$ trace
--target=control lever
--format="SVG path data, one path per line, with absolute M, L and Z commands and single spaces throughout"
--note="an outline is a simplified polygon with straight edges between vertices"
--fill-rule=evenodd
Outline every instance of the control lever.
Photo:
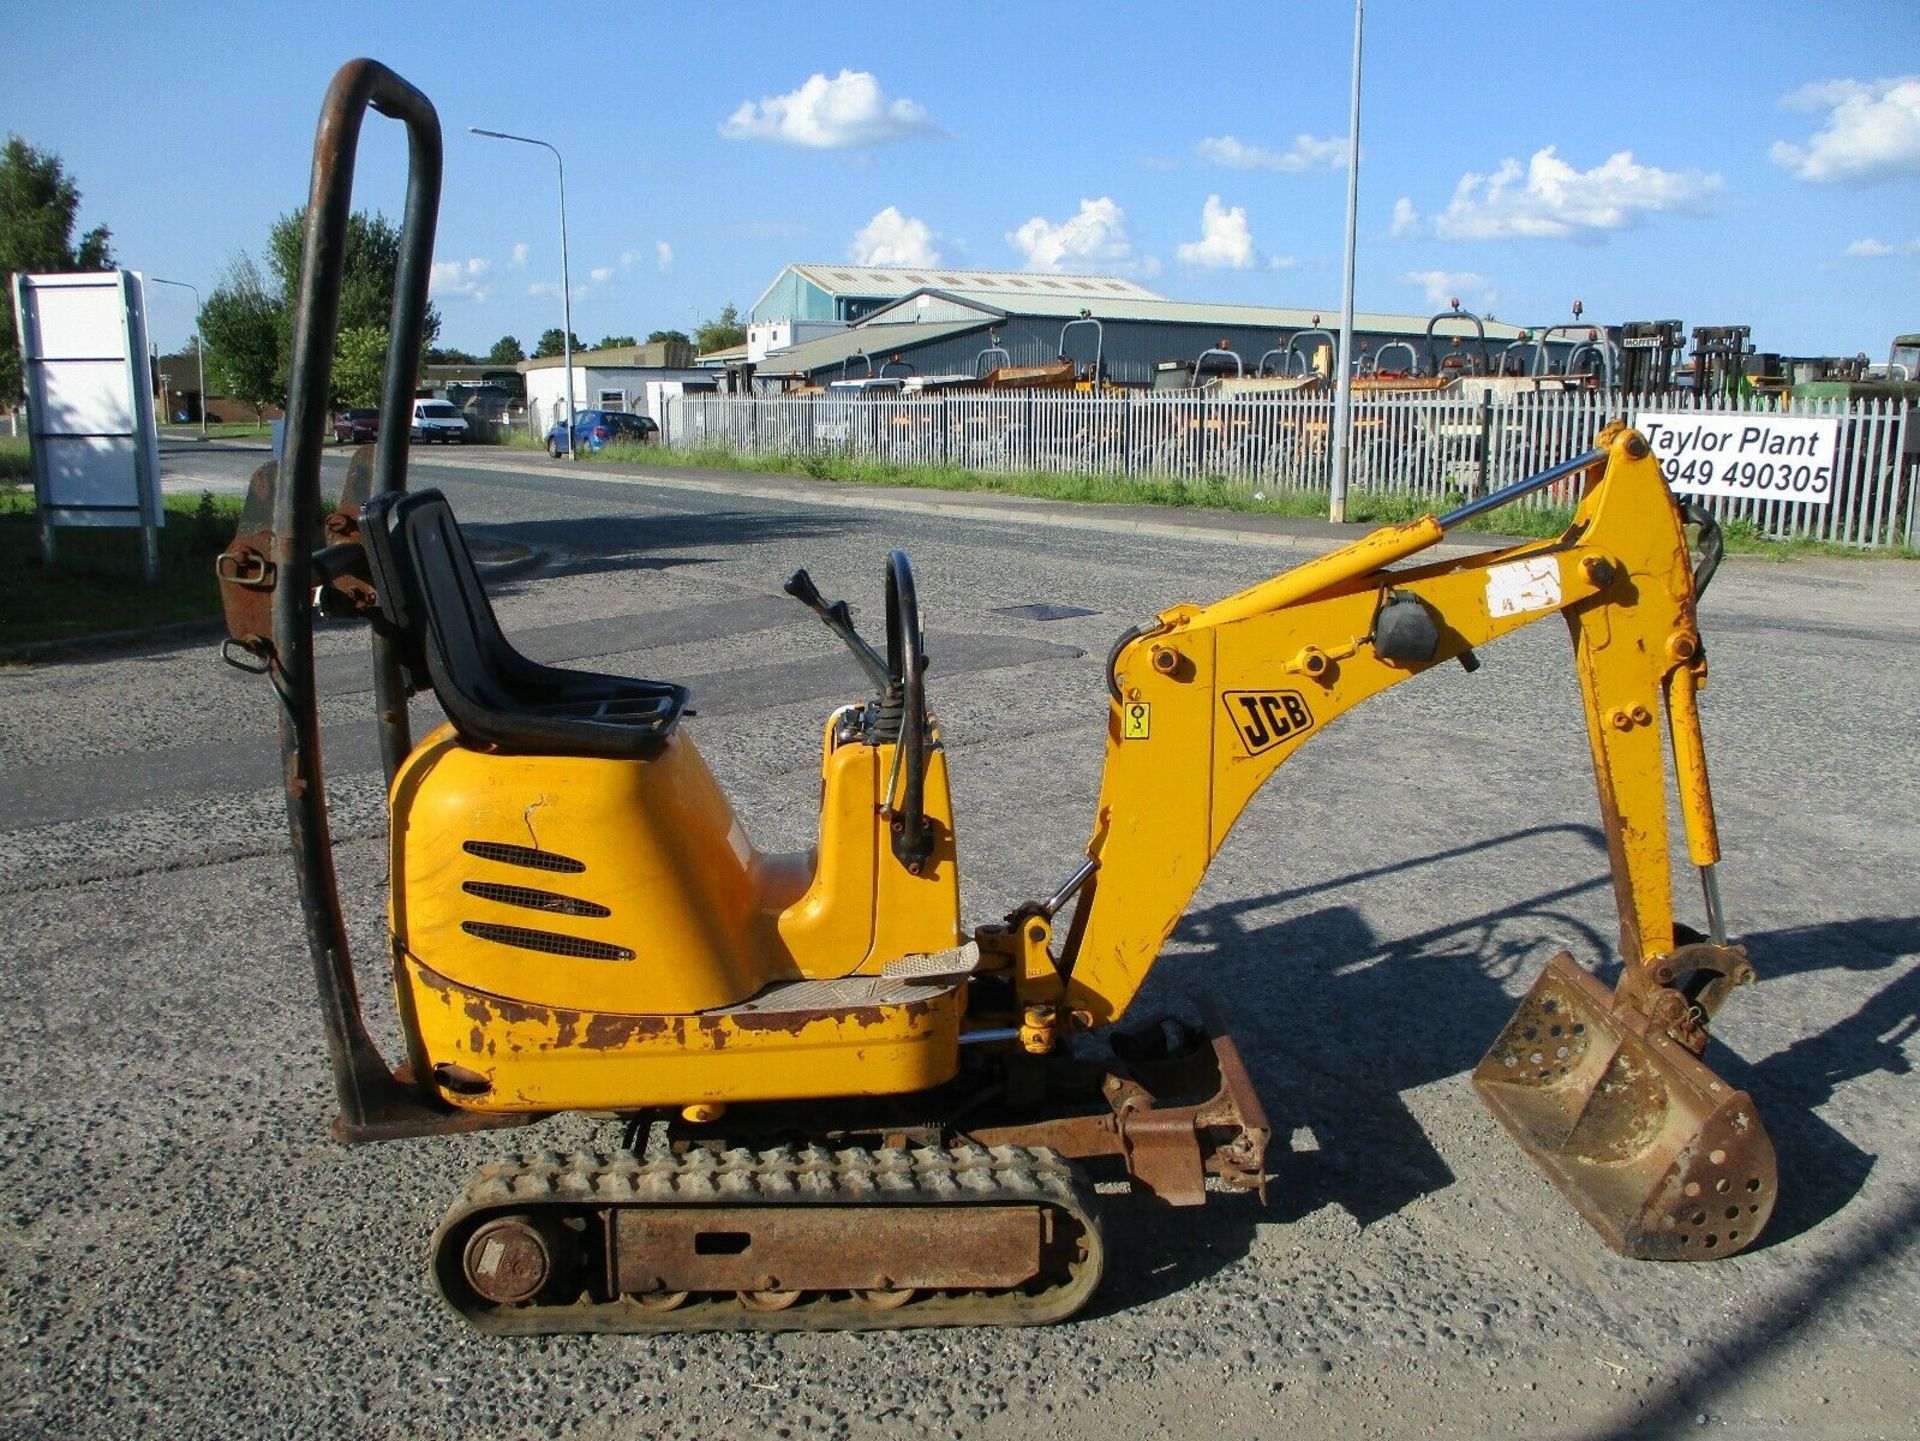
M 855 630 L 845 600 L 826 603 L 806 569 L 796 570 L 785 584 L 784 590 L 816 613 L 824 624 L 843 641 L 878 689 L 884 691 L 893 678 L 885 661 Z

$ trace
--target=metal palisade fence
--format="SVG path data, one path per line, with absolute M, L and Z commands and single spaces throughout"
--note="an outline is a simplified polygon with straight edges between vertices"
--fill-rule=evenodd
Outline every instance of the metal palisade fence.
M 677 450 L 720 448 L 749 455 L 846 456 L 899 465 L 954 466 L 977 470 L 1125 476 L 1257 497 L 1279 491 L 1328 492 L 1334 398 L 1321 394 L 1222 399 L 1195 391 L 1099 397 L 1040 393 L 909 398 L 821 395 L 774 397 L 671 397 L 663 420 L 664 442 Z M 1611 419 L 1635 420 L 1639 411 L 1780 412 L 1780 403 L 1766 396 L 1718 401 L 1687 395 L 1639 396 L 1576 390 L 1470 392 L 1354 394 L 1351 489 L 1411 495 L 1441 506 L 1519 479 L 1580 452 Z M 1704 501 L 1722 521 L 1744 519 L 1768 536 L 1815 538 L 1868 549 L 1916 543 L 1915 488 L 1920 475 L 1920 418 L 1903 400 L 1795 400 L 1786 413 L 1842 419 L 1838 474 L 1830 504 L 1716 497 Z M 1566 504 L 1572 497 L 1555 487 L 1525 499 L 1529 505 Z

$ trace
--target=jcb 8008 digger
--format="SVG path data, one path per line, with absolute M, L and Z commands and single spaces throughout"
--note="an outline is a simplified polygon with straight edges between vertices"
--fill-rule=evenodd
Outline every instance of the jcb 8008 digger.
M 316 537 L 322 431 L 357 133 L 368 105 L 406 122 L 412 161 L 385 387 L 386 414 L 404 411 L 421 334 L 440 176 L 439 123 L 425 98 L 382 66 L 359 60 L 337 75 L 322 115 L 309 205 L 283 469 L 263 468 L 222 571 L 234 659 L 267 672 L 279 705 L 292 843 L 341 1112 L 334 1131 L 349 1142 L 466 1131 L 581 1110 L 651 1130 L 651 1146 L 510 1160 L 484 1169 L 435 1234 L 431 1269 L 452 1307 L 489 1333 L 1046 1322 L 1072 1313 L 1098 1283 L 1104 1248 L 1088 1176 L 1107 1169 L 1173 1205 L 1201 1205 L 1210 1190 L 1264 1191 L 1269 1126 L 1232 1041 L 1218 1028 L 1117 1026 L 1238 816 L 1268 777 L 1347 708 L 1532 621 L 1560 614 L 1572 633 L 1621 923 L 1622 980 L 1611 992 L 1563 953 L 1552 959 L 1472 1077 L 1482 1099 L 1611 1245 L 1631 1256 L 1700 1260 L 1741 1250 L 1764 1227 L 1776 1194 L 1775 1159 L 1752 1102 L 1701 1063 L 1710 1017 L 1752 970 L 1725 934 L 1713 877 L 1719 855 L 1695 699 L 1707 671 L 1694 603 L 1718 552 L 1707 522 L 1696 574 L 1682 514 L 1638 433 L 1610 426 L 1591 451 L 1449 514 L 1392 526 L 1211 605 L 1177 605 L 1122 635 L 1109 656 L 1105 773 L 1085 854 L 1062 863 L 1063 882 L 1003 919 L 963 929 L 946 753 L 927 705 L 921 622 L 907 557 L 887 561 L 884 649 L 872 649 L 801 572 L 788 583 L 852 648 L 873 692 L 824 718 L 819 842 L 801 855 L 758 852 L 699 755 L 682 686 L 551 668 L 522 657 L 502 635 L 446 499 L 407 491 L 404 427 L 354 457 L 340 504 Z M 333 871 L 314 697 L 314 597 L 327 613 L 366 620 L 390 807 L 390 962 L 406 1061 L 390 1069 L 364 1027 Z M 1534 488 L 1586 480 L 1572 525 L 1559 539 L 1420 564 L 1451 526 Z M 1706 936 L 1674 921 L 1662 733 L 1669 737 L 1686 845 L 1704 880 Z M 406 700 L 429 688 L 447 720 L 415 745 Z

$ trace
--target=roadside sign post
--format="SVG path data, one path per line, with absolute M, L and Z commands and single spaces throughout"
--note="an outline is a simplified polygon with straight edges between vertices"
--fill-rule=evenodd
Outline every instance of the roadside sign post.
M 143 572 L 149 584 L 159 579 L 158 534 L 162 513 L 153 377 L 148 351 L 142 276 L 120 270 L 74 274 L 14 275 L 13 288 L 43 560 L 51 568 L 56 560 L 55 531 L 60 526 L 137 527 L 141 530 Z
M 1826 505 L 1834 500 L 1839 464 L 1840 418 L 1751 412 L 1641 411 L 1635 425 L 1648 440 L 1670 489 L 1681 494 Z

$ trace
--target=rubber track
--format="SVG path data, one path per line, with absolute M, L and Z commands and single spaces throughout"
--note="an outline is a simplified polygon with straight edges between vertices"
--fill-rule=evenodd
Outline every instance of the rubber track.
M 899 1329 L 932 1326 L 1045 1324 L 1077 1312 L 1098 1285 L 1104 1251 L 1091 1188 L 1078 1170 L 1052 1149 L 958 1143 L 948 1147 L 838 1148 L 817 1146 L 692 1151 L 682 1157 L 645 1160 L 628 1151 L 553 1153 L 488 1164 L 434 1232 L 431 1266 L 447 1304 L 481 1331 L 496 1335 L 579 1333 Z M 1085 1252 L 1068 1266 L 1065 1277 L 1044 1290 L 924 1292 L 897 1309 L 882 1309 L 846 1292 L 808 1292 L 787 1310 L 751 1310 L 730 1293 L 698 1293 L 676 1309 L 664 1310 L 584 1292 L 575 1299 L 499 1306 L 473 1294 L 461 1274 L 460 1252 L 472 1230 L 494 1215 L 550 1211 L 588 1217 L 596 1235 L 608 1211 L 653 1206 L 812 1206 L 911 1205 L 956 1207 L 1012 1204 L 1050 1205 L 1065 1221 L 1063 1246 L 1080 1240 Z

